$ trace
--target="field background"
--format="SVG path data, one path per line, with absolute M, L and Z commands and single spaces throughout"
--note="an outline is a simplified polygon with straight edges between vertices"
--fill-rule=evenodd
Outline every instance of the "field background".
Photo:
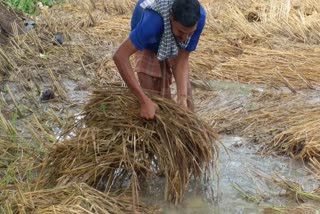
M 241 136 L 256 147 L 260 156 L 284 156 L 303 164 L 314 177 L 315 184 L 320 178 L 320 98 L 319 94 L 320 84 L 320 2 L 316 0 L 225 0 L 200 0 L 207 13 L 207 22 L 197 49 L 191 56 L 191 72 L 190 77 L 195 90 L 196 114 L 215 129 L 221 135 Z M 18 12 L 18 16 L 36 23 L 35 28 L 25 33 L 21 33 L 25 21 L 17 17 L 18 25 L 1 25 L 10 35 L 6 34 L 0 47 L 0 191 L 4 193 L 0 205 L 3 212 L 29 206 L 34 203 L 26 200 L 37 188 L 37 176 L 52 144 L 57 141 L 57 137 L 73 122 L 74 116 L 80 112 L 90 92 L 97 87 L 123 84 L 112 60 L 112 54 L 123 39 L 127 37 L 130 30 L 130 17 L 135 1 L 131 0 L 72 0 L 61 2 L 43 2 L 43 5 L 35 4 L 30 8 L 11 0 L 11 5 L 25 10 L 28 14 Z M 300 201 L 316 201 L 320 199 L 319 188 L 307 191 L 284 178 L 272 180 L 279 186 L 298 199 L 296 205 L 266 208 L 263 212 L 297 212 L 314 213 L 319 207 L 301 206 Z M 43 93 L 48 90 L 54 91 L 55 99 L 43 102 Z M 64 43 L 60 45 L 55 43 L 54 39 L 57 32 L 64 37 Z M 14 203 L 10 200 L 19 192 L 21 202 Z M 74 186 L 78 190 L 84 191 L 82 187 Z M 24 191 L 30 195 L 22 197 Z M 244 198 L 250 199 L 249 195 L 244 194 Z

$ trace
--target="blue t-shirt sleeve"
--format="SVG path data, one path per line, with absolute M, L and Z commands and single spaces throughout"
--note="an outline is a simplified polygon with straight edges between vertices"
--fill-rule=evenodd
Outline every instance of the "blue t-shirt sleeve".
M 138 19 L 140 20 L 135 23 L 131 22 L 132 26 L 131 25 L 132 30 L 129 36 L 129 37 L 131 41 L 138 50 L 142 50 L 144 49 L 150 44 L 155 42 L 163 32 L 163 21 L 161 16 L 155 12 L 148 9 L 144 10 L 141 8 L 143 11 L 140 15 L 136 14 L 141 17 L 134 17 L 135 15 L 134 13 L 132 19 L 135 19 L 140 18 Z
M 191 52 L 195 50 L 197 46 L 199 39 L 205 25 L 206 17 L 206 13 L 203 7 L 201 5 L 200 17 L 197 28 L 193 35 L 192 34 L 191 39 L 187 47 L 186 48 L 187 51 Z

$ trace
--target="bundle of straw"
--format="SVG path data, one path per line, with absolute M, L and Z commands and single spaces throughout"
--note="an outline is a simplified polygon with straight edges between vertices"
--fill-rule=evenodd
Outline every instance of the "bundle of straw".
M 139 177 L 146 180 L 153 176 L 164 173 L 166 179 L 165 194 L 165 199 L 177 203 L 181 201 L 185 190 L 191 177 L 198 178 L 205 172 L 210 173 L 218 155 L 218 146 L 213 142 L 217 134 L 206 124 L 197 118 L 195 114 L 182 108 L 172 101 L 150 94 L 151 98 L 158 104 L 161 110 L 157 113 L 155 121 L 145 121 L 139 117 L 139 107 L 136 98 L 127 90 L 123 88 L 109 88 L 107 89 L 94 91 L 91 98 L 84 108 L 81 119 L 66 133 L 65 140 L 55 145 L 48 158 L 46 167 L 48 174 L 47 183 L 56 184 L 66 184 L 72 182 L 84 182 L 99 188 L 103 184 L 108 191 L 126 187 L 126 190 L 132 189 L 133 199 L 138 199 Z
M 241 119 L 239 126 L 246 125 L 242 132 L 243 134 L 250 133 L 255 133 L 254 135 L 258 141 L 262 140 L 265 144 L 263 152 L 276 152 L 282 154 L 286 154 L 296 158 L 300 158 L 308 161 L 313 158 L 320 158 L 320 135 L 318 129 L 320 122 L 320 117 L 318 113 L 320 108 L 319 104 L 315 103 L 309 103 L 305 96 L 285 96 L 283 95 L 280 100 L 275 99 L 275 100 L 270 99 L 255 110 L 248 112 L 249 114 Z
M 133 207 L 130 199 L 126 196 L 122 196 L 116 197 L 109 194 L 103 193 L 83 183 L 79 184 L 74 184 L 62 187 L 58 187 L 51 189 L 47 189 L 30 192 L 19 192 L 7 194 L 5 199 L 0 204 L 0 211 L 7 213 L 28 213 L 41 214 L 58 213 L 81 214 L 95 213 L 100 214 L 110 213 L 111 214 L 144 213 L 156 213 L 155 209 L 141 205 Z

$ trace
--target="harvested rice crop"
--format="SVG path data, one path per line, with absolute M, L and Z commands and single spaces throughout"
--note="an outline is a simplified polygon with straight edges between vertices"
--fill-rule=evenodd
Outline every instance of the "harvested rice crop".
M 191 112 L 182 108 L 173 102 L 154 95 L 150 95 L 155 102 L 159 105 L 161 110 L 157 113 L 155 121 L 148 121 L 141 119 L 138 115 L 139 110 L 137 99 L 125 88 L 109 88 L 94 91 L 92 96 L 85 106 L 82 114 L 82 118 L 71 127 L 65 135 L 63 141 L 55 145 L 49 156 L 47 163 L 46 183 L 65 185 L 71 182 L 84 182 L 90 185 L 110 191 L 121 188 L 132 191 L 134 200 L 138 199 L 139 180 L 147 180 L 152 176 L 163 174 L 166 180 L 165 189 L 165 199 L 177 203 L 181 201 L 185 190 L 191 178 L 200 178 L 204 172 L 209 173 L 212 169 L 215 160 L 218 156 L 218 146 L 214 142 L 216 134 L 210 127 L 199 119 Z
M 4 200 L 0 204 L 0 211 L 4 213 L 29 213 L 40 214 L 59 213 L 78 214 L 99 213 L 103 214 L 108 213 L 112 214 L 143 213 L 156 213 L 155 209 L 141 205 L 133 207 L 131 201 L 127 196 L 123 196 L 115 197 L 109 194 L 101 192 L 85 184 L 81 183 L 82 184 L 72 184 L 67 186 L 52 188 L 54 189 L 47 189 L 30 192 L 19 192 L 7 194 Z

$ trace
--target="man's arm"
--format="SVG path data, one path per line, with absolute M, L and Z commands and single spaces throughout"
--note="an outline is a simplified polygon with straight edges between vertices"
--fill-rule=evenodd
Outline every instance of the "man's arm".
M 146 96 L 141 87 L 138 81 L 135 76 L 129 59 L 131 55 L 137 51 L 136 47 L 133 44 L 129 38 L 126 38 L 122 43 L 117 50 L 113 56 L 113 59 L 123 80 L 131 90 L 136 97 L 137 97 L 140 104 L 140 116 L 146 119 L 153 119 L 156 111 L 158 108 L 157 104 L 151 101 L 151 99 Z
M 189 52 L 184 49 L 179 49 L 179 55 L 178 53 L 176 64 L 174 69 L 173 70 L 174 77 L 176 82 L 177 90 L 177 102 L 181 105 L 187 108 L 188 89 L 189 73 L 189 58 L 190 52 Z

